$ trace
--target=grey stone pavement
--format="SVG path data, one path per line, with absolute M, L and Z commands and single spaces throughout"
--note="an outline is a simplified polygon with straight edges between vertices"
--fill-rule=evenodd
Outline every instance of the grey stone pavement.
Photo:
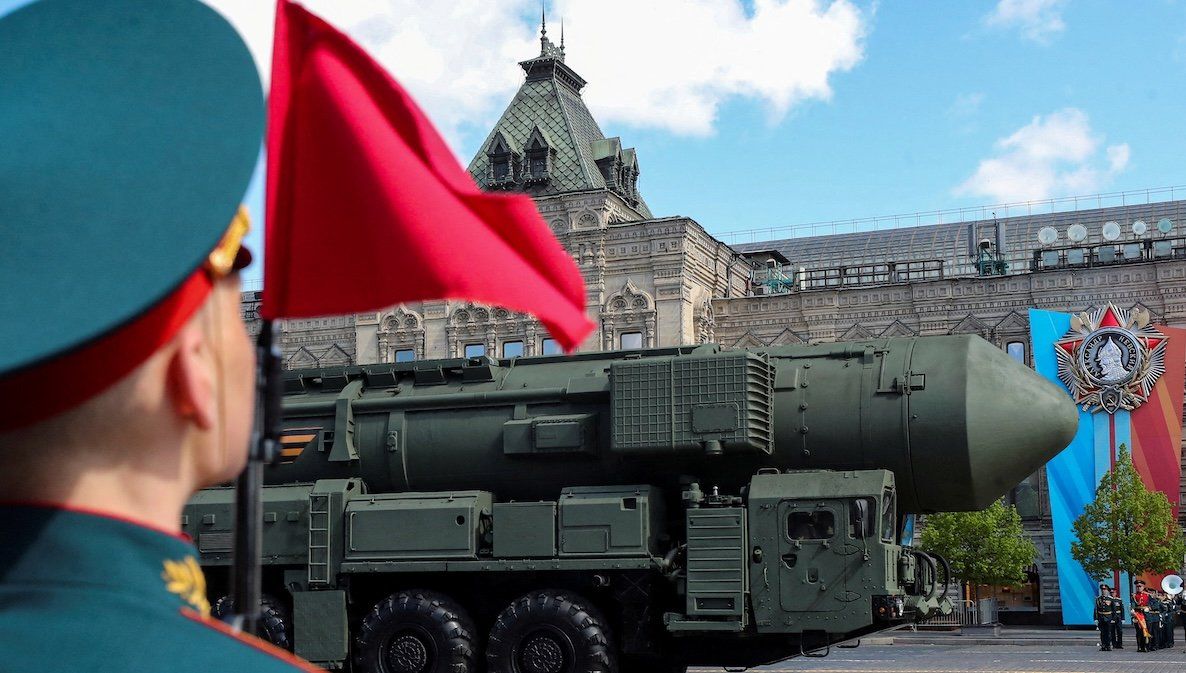
M 998 638 L 970 637 L 952 633 L 898 633 L 865 639 L 856 649 L 833 648 L 827 658 L 797 658 L 752 670 L 767 673 L 788 673 L 801 671 L 819 673 L 967 673 L 993 672 L 1034 673 L 1056 672 L 1063 673 L 1181 673 L 1186 671 L 1186 647 L 1180 638 L 1174 648 L 1151 653 L 1137 653 L 1134 642 L 1126 638 L 1126 649 L 1103 652 L 1098 650 L 1095 631 L 1023 630 L 1004 629 Z M 707 673 L 722 669 L 692 668 L 693 673 Z

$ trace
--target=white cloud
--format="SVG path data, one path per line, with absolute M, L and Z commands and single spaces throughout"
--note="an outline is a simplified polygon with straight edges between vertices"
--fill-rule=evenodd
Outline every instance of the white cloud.
M 1041 43 L 1047 43 L 1052 37 L 1066 29 L 1061 13 L 1067 0 L 999 0 L 993 12 L 986 17 L 985 21 L 989 26 L 1005 28 L 1018 28 L 1024 38 Z
M 1043 116 L 1035 116 L 1030 123 L 996 142 L 994 156 L 981 161 L 975 173 L 953 191 L 958 196 L 987 197 L 997 202 L 1038 200 L 1072 194 L 1082 194 L 1098 191 L 1127 168 L 1131 151 L 1127 143 L 1106 146 L 1101 157 L 1102 137 L 1092 131 L 1087 114 L 1075 108 L 1068 108 Z
M 554 11 L 564 14 L 568 27 L 568 62 L 590 82 L 585 97 L 596 115 L 605 120 L 665 129 L 679 134 L 704 135 L 712 132 L 720 106 L 734 96 L 764 103 L 772 120 L 779 121 L 797 102 L 831 97 L 830 75 L 853 68 L 861 60 L 868 19 L 848 0 L 824 3 L 813 0 L 755 0 L 752 14 L 747 14 L 740 2 L 705 0 L 561 0 Z
M 589 81 L 584 97 L 600 121 L 663 129 L 678 134 L 711 134 L 720 106 L 732 97 L 744 98 L 764 104 L 772 120 L 779 120 L 798 102 L 831 97 L 830 75 L 851 69 L 861 60 L 868 18 L 848 0 L 755 0 L 750 14 L 739 0 L 556 0 L 549 8 L 549 38 L 558 39 L 561 15 L 567 30 L 567 63 Z M 456 149 L 468 130 L 483 132 L 493 124 L 523 79 L 517 62 L 538 54 L 538 4 L 532 0 L 459 0 L 454 2 L 306 0 L 303 4 L 357 40 L 411 91 Z M 265 75 L 270 61 L 273 3 L 236 0 L 208 0 L 243 32 Z
M 410 91 L 455 150 L 459 150 L 464 132 L 471 127 L 491 127 L 523 78 L 516 62 L 539 51 L 533 28 L 526 18 L 537 4 L 530 0 L 459 0 L 448 2 L 418 2 L 411 0 L 364 2 L 357 0 L 305 0 L 300 3 L 338 28 L 364 47 Z M 206 0 L 226 16 L 245 37 L 266 81 L 270 66 L 275 3 L 263 1 Z

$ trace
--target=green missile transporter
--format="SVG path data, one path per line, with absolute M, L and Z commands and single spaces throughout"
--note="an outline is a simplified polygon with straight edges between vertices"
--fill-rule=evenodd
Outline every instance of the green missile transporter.
M 324 666 L 371 673 L 663 673 L 695 665 L 746 667 L 778 661 L 951 610 L 943 561 L 902 543 L 906 515 L 984 508 L 1068 445 L 1077 427 L 1077 410 L 1062 391 L 978 337 L 951 335 L 737 351 L 712 346 L 498 360 L 482 357 L 289 372 L 286 379 L 281 463 L 268 469 L 264 496 L 265 636 Z M 182 528 L 196 540 L 214 599 L 229 593 L 233 490 L 217 487 L 198 493 L 186 508 Z

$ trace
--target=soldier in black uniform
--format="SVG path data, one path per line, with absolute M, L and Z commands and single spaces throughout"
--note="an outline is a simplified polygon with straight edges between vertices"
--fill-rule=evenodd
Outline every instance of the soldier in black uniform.
M 1162 618 L 1162 625 L 1164 641 L 1164 645 L 1167 649 L 1173 647 L 1174 643 L 1175 610 L 1172 597 L 1165 591 L 1160 592 L 1163 609 Z
M 1162 649 L 1164 646 L 1164 633 L 1161 627 L 1161 621 L 1163 606 L 1161 601 L 1156 592 L 1150 588 L 1146 588 L 1146 591 L 1149 596 L 1147 605 L 1148 609 L 1146 616 L 1147 625 L 1150 635 L 1150 642 L 1147 648 L 1151 651 Z
M 1113 649 L 1123 649 L 1123 628 L 1124 606 L 1118 590 L 1113 590 L 1111 599 L 1115 618 L 1112 623 L 1113 631 Z
M 1100 592 L 1094 604 L 1093 616 L 1097 624 L 1097 628 L 1100 634 L 1100 650 L 1105 651 L 1113 650 L 1114 621 L 1116 616 L 1114 612 L 1115 608 L 1110 588 L 1107 584 L 1100 584 L 1099 588 Z

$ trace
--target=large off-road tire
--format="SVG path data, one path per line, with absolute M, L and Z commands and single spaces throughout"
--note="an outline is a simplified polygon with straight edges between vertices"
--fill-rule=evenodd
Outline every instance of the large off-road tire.
M 472 673 L 476 671 L 475 627 L 467 612 L 451 598 L 439 593 L 421 590 L 411 590 L 396 593 L 379 602 L 363 620 L 356 639 L 353 658 L 355 670 L 364 673 Z
M 257 635 L 261 638 L 282 649 L 291 651 L 293 647 L 292 642 L 292 622 L 289 611 L 280 601 L 269 595 L 263 595 L 261 599 L 261 609 L 257 626 Z M 234 613 L 234 599 L 229 596 L 223 596 L 216 601 L 211 609 L 212 615 L 220 620 L 224 620 Z
M 586 600 L 575 594 L 563 591 L 543 590 L 530 593 L 517 599 L 501 612 L 491 630 L 487 646 L 487 673 L 618 673 L 616 651 L 607 622 L 602 614 Z

